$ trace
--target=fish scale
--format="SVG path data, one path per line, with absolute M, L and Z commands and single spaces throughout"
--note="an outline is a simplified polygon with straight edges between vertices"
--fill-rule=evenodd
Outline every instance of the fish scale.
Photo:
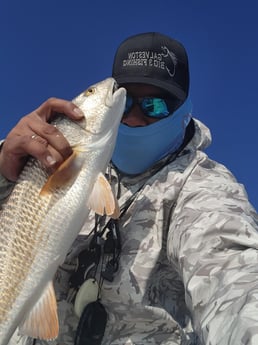
M 43 176 L 43 169 L 40 169 L 37 161 L 31 160 L 24 170 L 21 176 L 20 183 L 11 196 L 7 206 L 8 210 L 8 217 L 12 218 L 1 227 L 1 231 L 8 233 L 9 227 L 5 226 L 11 223 L 11 219 L 14 219 L 13 211 L 16 200 L 20 201 L 17 206 L 16 211 L 20 215 L 12 225 L 14 233 L 11 240 L 7 237 L 3 244 L 1 254 L 1 258 L 3 258 L 3 252 L 5 249 L 5 256 L 9 258 L 9 262 L 5 261 L 5 266 L 1 275 L 1 295 L 6 297 L 1 299 L 0 308 L 0 322 L 8 321 L 8 312 L 20 292 L 21 285 L 28 273 L 32 263 L 36 255 L 36 251 L 40 249 L 41 235 L 36 229 L 39 224 L 39 220 L 43 217 L 47 209 L 46 203 L 38 203 L 38 196 L 40 189 L 40 184 L 36 188 L 33 180 L 33 185 L 31 182 L 26 184 L 27 188 L 24 188 L 23 178 L 27 176 L 27 172 L 33 166 L 35 171 L 39 176 Z M 48 177 L 45 173 L 45 179 L 41 179 L 41 186 Z
M 0 213 L 0 345 L 7 345 L 17 327 L 21 326 L 21 332 L 32 337 L 48 340 L 57 337 L 58 331 L 55 295 L 51 283 L 58 266 L 62 262 L 88 216 L 89 208 L 93 207 L 93 211 L 102 214 L 108 211 L 109 216 L 117 217 L 118 213 L 116 200 L 107 185 L 103 174 L 112 155 L 116 139 L 118 127 L 124 110 L 126 91 L 122 88 L 118 89 L 113 78 L 108 78 L 92 86 L 75 98 L 73 102 L 83 111 L 85 118 L 82 122 L 76 123 L 61 115 L 52 122 L 64 135 L 73 149 L 73 153 L 57 170 L 53 175 L 49 176 L 37 160 L 30 158 L 20 176 L 12 192 Z M 106 205 L 103 209 L 102 195 Z

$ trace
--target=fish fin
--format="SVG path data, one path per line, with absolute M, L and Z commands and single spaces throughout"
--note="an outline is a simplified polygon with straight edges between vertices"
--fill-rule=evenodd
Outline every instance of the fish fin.
M 78 174 L 81 168 L 82 164 L 82 160 L 79 159 L 80 148 L 75 148 L 73 152 L 57 169 L 52 175 L 50 175 L 47 181 L 40 191 L 40 195 L 44 195 L 52 193 L 52 192 L 61 187 L 63 187 L 74 181 Z
M 99 173 L 88 201 L 88 207 L 98 214 L 102 215 L 106 214 L 112 218 L 118 218 L 120 214 L 118 202 L 112 191 L 110 184 L 102 173 Z
M 28 314 L 26 318 L 19 328 L 21 334 L 32 337 L 33 338 L 45 340 L 49 340 L 57 338 L 59 331 L 59 325 L 57 311 L 57 304 L 53 284 L 52 282 L 49 282 L 44 291 L 42 295 L 39 299 L 35 304 Z

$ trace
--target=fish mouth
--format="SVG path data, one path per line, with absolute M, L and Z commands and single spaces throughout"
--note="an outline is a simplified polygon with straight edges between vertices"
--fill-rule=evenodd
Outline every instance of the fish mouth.
M 91 131 L 92 134 L 103 135 L 103 138 L 99 141 L 105 141 L 109 137 L 113 135 L 114 129 L 118 126 L 121 121 L 125 106 L 126 94 L 126 89 L 120 86 L 114 78 L 109 78 L 107 91 L 105 99 L 105 106 L 113 112 L 106 117 L 107 121 L 103 121 L 101 128 L 96 129 L 95 131 Z M 112 121 L 110 122 L 111 117 Z M 106 124 L 103 123 L 106 122 Z
M 107 95 L 106 100 L 106 105 L 107 107 L 111 107 L 113 104 L 113 100 L 119 89 L 120 88 L 117 82 L 114 79 L 110 81 L 113 85 L 112 84 Z
M 119 87 L 119 86 L 116 80 L 114 80 L 113 85 L 113 92 L 114 94 L 116 90 L 117 91 Z

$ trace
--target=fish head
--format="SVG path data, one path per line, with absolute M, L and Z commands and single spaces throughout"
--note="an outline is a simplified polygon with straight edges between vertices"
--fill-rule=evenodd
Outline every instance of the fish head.
M 79 107 L 83 112 L 85 117 L 79 125 L 92 134 L 99 134 L 103 136 L 110 130 L 118 127 L 124 111 L 126 98 L 126 91 L 123 87 L 119 88 L 117 83 L 114 78 L 110 77 L 95 84 L 90 86 L 89 88 L 73 99 L 73 103 Z

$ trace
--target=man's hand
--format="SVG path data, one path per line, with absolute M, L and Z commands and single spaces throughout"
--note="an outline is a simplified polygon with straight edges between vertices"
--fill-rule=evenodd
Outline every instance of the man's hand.
M 70 145 L 59 130 L 47 122 L 57 113 L 62 113 L 74 120 L 79 120 L 83 118 L 83 112 L 71 102 L 65 100 L 54 98 L 50 98 L 39 107 L 31 113 L 23 117 L 7 136 L 0 152 L 0 173 L 6 178 L 11 181 L 16 181 L 27 160 L 30 155 L 41 161 L 44 166 L 50 170 L 55 170 L 72 152 Z

